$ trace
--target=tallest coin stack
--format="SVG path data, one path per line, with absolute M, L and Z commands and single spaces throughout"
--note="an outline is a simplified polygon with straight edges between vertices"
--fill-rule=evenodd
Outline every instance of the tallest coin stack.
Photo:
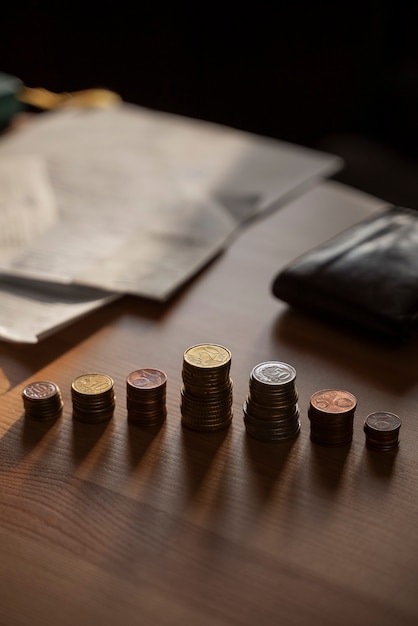
M 230 377 L 231 354 L 229 350 L 222 346 L 215 344 L 198 344 L 187 349 L 184 354 L 182 375 L 183 379 L 183 386 L 181 390 L 181 407 L 182 423 L 185 427 L 198 431 L 215 431 L 228 427 L 232 419 L 232 381 Z

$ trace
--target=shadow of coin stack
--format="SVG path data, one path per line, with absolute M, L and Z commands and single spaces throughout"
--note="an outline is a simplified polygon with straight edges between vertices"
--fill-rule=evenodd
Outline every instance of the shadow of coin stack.
M 48 381 L 37 381 L 27 385 L 23 390 L 22 395 L 23 403 L 26 417 L 39 421 L 47 421 L 56 419 L 62 414 L 63 404 L 60 390 L 55 383 Z
M 167 377 L 165 373 L 160 370 L 151 368 L 146 368 L 133 371 L 128 376 L 126 381 L 128 422 L 138 426 L 149 427 L 159 426 L 165 421 L 167 413 L 166 404 L 166 389 Z
M 232 390 L 233 384 L 230 376 L 231 354 L 225 347 L 215 344 L 197 344 L 184 352 L 182 373 L 183 385 L 181 391 L 181 405 L 182 425 L 196 431 L 215 431 L 228 427 L 232 419 Z
M 357 402 L 355 396 L 349 392 L 342 390 L 325 389 L 316 392 L 311 396 L 308 414 L 311 426 L 311 430 L 310 439 L 315 443 L 326 446 L 342 446 L 348 444 L 352 441 L 353 433 L 353 420 Z
M 97 373 L 91 373 L 79 376 L 72 382 L 71 391 L 73 407 L 73 418 L 78 421 L 86 423 L 97 423 L 109 420 L 113 414 L 115 406 L 114 383 L 112 379 L 105 374 Z
M 243 407 L 244 421 L 247 433 L 254 438 L 264 441 L 282 441 L 292 438 L 298 434 L 300 427 L 297 390 L 295 385 L 296 373 L 295 369 L 289 364 L 277 361 L 269 361 L 256 365 L 251 372 L 249 382 L 249 393 Z

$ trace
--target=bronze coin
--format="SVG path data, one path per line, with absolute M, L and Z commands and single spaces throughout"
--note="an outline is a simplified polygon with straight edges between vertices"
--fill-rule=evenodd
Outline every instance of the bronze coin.
M 52 397 L 59 393 L 59 388 L 55 383 L 48 381 L 36 381 L 29 384 L 23 389 L 22 395 L 25 400 L 34 401 L 47 399 Z
M 333 414 L 339 414 L 353 411 L 356 407 L 357 402 L 355 396 L 348 391 L 327 389 L 318 391 L 311 396 L 310 403 L 311 407 L 320 413 Z
M 164 385 L 167 381 L 167 375 L 161 370 L 153 368 L 142 368 L 144 369 L 139 369 L 132 372 L 128 375 L 127 380 L 128 385 L 140 389 L 148 390 L 149 389 L 155 389 Z

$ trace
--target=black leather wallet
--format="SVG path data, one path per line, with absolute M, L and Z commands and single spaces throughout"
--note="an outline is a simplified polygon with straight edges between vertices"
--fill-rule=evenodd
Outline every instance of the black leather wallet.
M 418 211 L 401 207 L 392 207 L 350 227 L 328 241 L 300 256 L 276 275 L 272 284 L 272 291 L 275 296 L 294 307 L 327 319 L 370 331 L 375 334 L 395 339 L 406 339 L 418 326 Z

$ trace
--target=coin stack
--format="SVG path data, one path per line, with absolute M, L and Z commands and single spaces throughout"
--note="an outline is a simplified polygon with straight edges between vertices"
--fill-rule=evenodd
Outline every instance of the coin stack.
M 23 403 L 26 417 L 39 421 L 49 421 L 57 418 L 62 414 L 63 404 L 60 389 L 55 383 L 47 381 L 37 381 L 27 385 L 23 390 L 22 395 Z
M 166 406 L 166 389 L 167 377 L 165 373 L 157 369 L 148 368 L 136 370 L 130 373 L 126 379 L 127 391 L 127 405 L 128 421 L 136 425 L 150 427 L 160 425 L 166 418 L 167 413 Z
M 228 427 L 232 419 L 232 390 L 233 384 L 230 376 L 231 354 L 227 348 L 216 344 L 198 344 L 187 349 L 184 354 L 182 371 L 183 385 L 181 391 L 181 405 L 182 425 L 190 429 L 198 431 L 215 431 Z
M 268 361 L 256 365 L 251 372 L 249 382 L 249 393 L 244 404 L 243 409 L 246 432 L 254 438 L 264 441 L 282 441 L 292 438 L 298 434 L 300 427 L 297 390 L 295 385 L 296 371 L 291 365 L 278 361 Z
M 374 412 L 367 416 L 364 423 L 364 430 L 366 437 L 366 445 L 373 448 L 385 451 L 394 449 L 399 445 L 398 437 L 401 424 L 401 420 L 396 414 L 388 412 Z
M 311 431 L 310 438 L 315 443 L 326 446 L 342 446 L 348 444 L 352 441 L 353 431 L 353 420 L 357 402 L 355 396 L 349 392 L 342 390 L 325 389 L 318 391 L 311 396 L 308 412 L 308 416 L 311 424 Z
M 115 405 L 114 384 L 113 380 L 108 375 L 100 373 L 89 373 L 77 377 L 72 383 L 71 391 L 73 407 L 73 417 L 78 421 L 86 423 L 97 423 L 109 420 L 113 414 Z

